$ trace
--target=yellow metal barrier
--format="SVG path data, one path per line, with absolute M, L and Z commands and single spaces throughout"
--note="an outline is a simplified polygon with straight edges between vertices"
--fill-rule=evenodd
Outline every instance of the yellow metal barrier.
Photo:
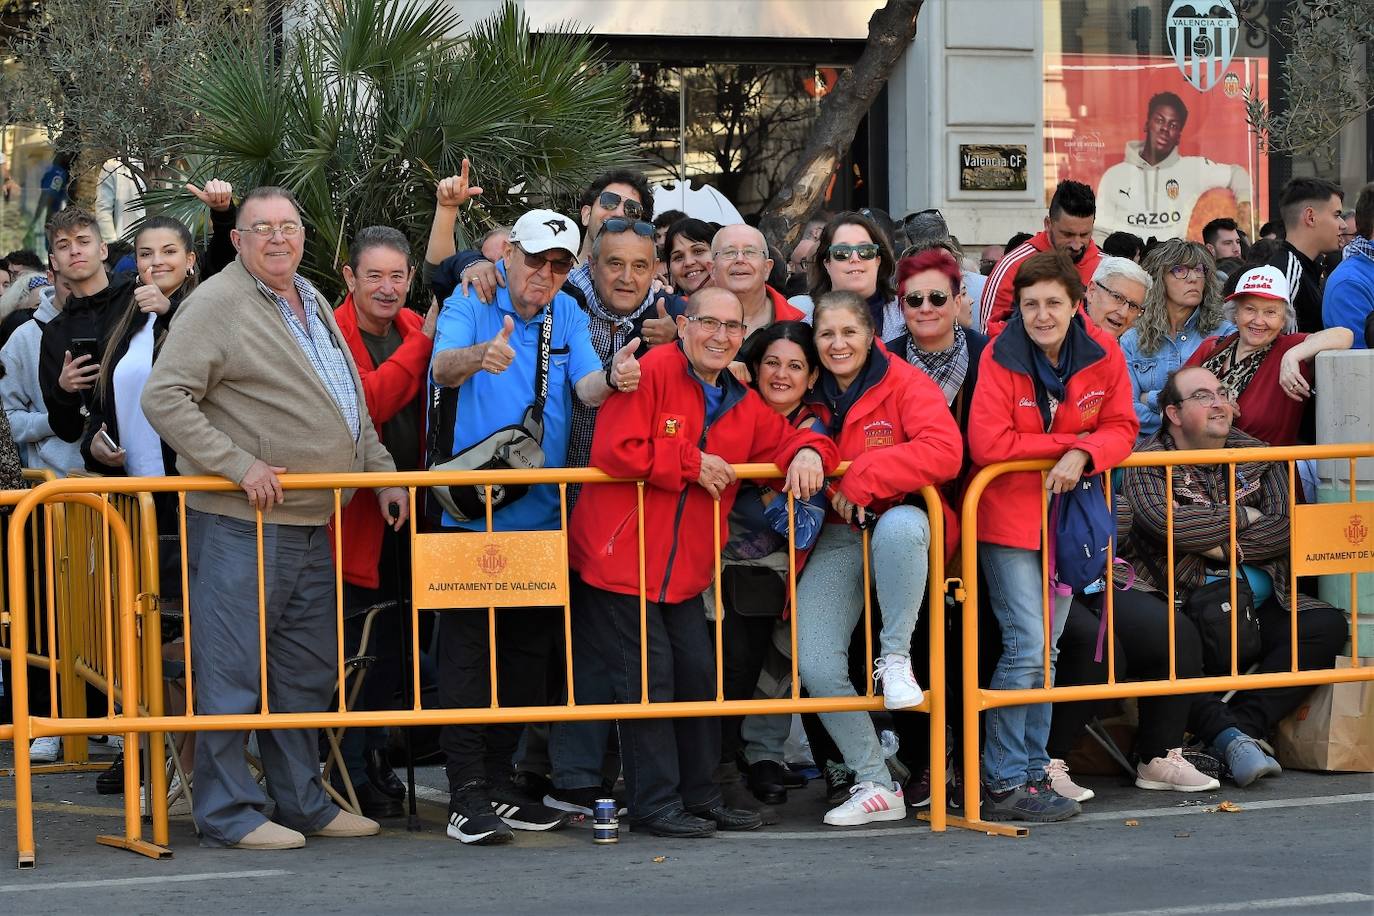
M 28 664 L 48 671 L 52 684 L 52 695 L 57 696 L 56 683 L 58 671 L 53 634 L 54 606 L 50 563 L 43 563 L 44 558 L 51 556 L 51 551 L 44 548 L 44 537 L 51 537 L 52 508 L 45 510 L 47 525 L 40 524 L 39 519 L 31 516 L 27 527 L 30 533 L 29 552 L 31 565 L 24 579 L 34 590 L 35 613 L 39 610 L 40 595 L 47 616 L 36 616 L 32 622 L 35 626 L 28 651 Z M 0 659 L 10 661 L 10 624 L 11 616 L 6 594 L 5 604 L 0 609 Z M 51 471 L 26 469 L 22 475 L 29 488 L 54 479 L 55 475 Z M 13 507 L 27 490 L 0 491 L 0 507 Z M 0 725 L 0 740 L 12 740 L 13 725 Z M 0 572 L 0 577 L 7 576 L 10 565 L 6 559 Z M 0 546 L 0 552 L 8 548 Z
M 1374 680 L 1374 667 L 1359 665 L 1357 575 L 1351 572 L 1352 668 L 1298 671 L 1297 649 L 1296 564 L 1291 561 L 1300 536 L 1290 527 L 1290 580 L 1291 670 L 1284 672 L 1242 674 L 1237 671 L 1235 617 L 1231 615 L 1231 671 L 1228 676 L 1176 677 L 1173 613 L 1169 617 L 1169 680 L 1117 682 L 1115 671 L 1111 557 L 1108 563 L 1104 607 L 1108 679 L 1106 684 L 1050 687 L 1050 597 L 1048 543 L 1042 543 L 1042 610 L 1046 635 L 1045 687 L 999 691 L 980 689 L 978 677 L 978 507 L 984 491 L 993 480 L 1008 473 L 1035 471 L 1043 476 L 1055 463 L 1050 460 L 1023 460 L 984 467 L 968 485 L 962 508 L 962 564 L 965 580 L 951 580 L 957 599 L 964 604 L 963 765 L 965 817 L 949 817 L 948 824 L 999 835 L 1025 836 L 1028 828 L 980 820 L 980 758 L 978 716 L 984 710 L 1018 705 L 1327 684 L 1341 682 Z M 1309 459 L 1349 461 L 1351 502 L 1356 501 L 1356 461 L 1374 457 L 1374 444 L 1146 452 L 1130 455 L 1120 467 L 1166 467 L 1165 487 L 1168 498 L 1166 575 L 1167 607 L 1174 608 L 1173 467 L 1195 465 L 1229 465 L 1229 555 L 1232 584 L 1231 603 L 1236 604 L 1237 537 L 1234 465 L 1255 462 L 1285 462 L 1288 470 L 1289 518 L 1295 520 L 1295 462 Z M 1047 511 L 1048 494 L 1042 486 L 1042 525 Z
M 864 695 L 852 697 L 801 697 L 796 654 L 796 617 L 796 565 L 793 538 L 789 536 L 789 594 L 792 599 L 792 697 L 774 700 L 724 700 L 721 647 L 720 550 L 716 550 L 716 699 L 709 701 L 638 703 L 578 706 L 572 688 L 571 647 L 567 648 L 569 703 L 562 706 L 500 707 L 496 687 L 496 640 L 491 643 L 492 706 L 478 709 L 422 709 L 419 700 L 418 602 L 411 603 L 414 706 L 408 710 L 355 711 L 347 709 L 342 648 L 343 616 L 343 536 L 340 524 L 335 526 L 336 625 L 339 638 L 337 710 L 308 713 L 273 713 L 268 706 L 261 512 L 258 518 L 259 656 L 262 700 L 259 712 L 241 715 L 196 715 L 191 674 L 193 602 L 186 570 L 186 493 L 238 489 L 221 478 L 68 478 L 45 484 L 18 499 L 9 536 L 10 602 L 15 611 L 12 642 L 17 659 L 27 658 L 28 637 L 22 525 L 36 507 L 75 503 L 96 521 L 103 566 L 113 574 L 100 588 L 73 597 L 103 611 L 71 637 L 88 659 L 81 674 L 104 682 L 112 697 L 105 716 L 35 715 L 28 707 L 28 666 L 19 661 L 14 668 L 15 744 L 21 746 L 37 735 L 75 736 L 122 732 L 130 749 L 145 732 L 160 761 L 163 732 L 506 723 L 881 710 L 884 702 L 873 692 L 870 594 L 866 589 L 864 625 L 869 635 L 869 682 Z M 155 577 L 151 591 L 141 591 L 139 573 L 157 575 L 156 534 L 130 525 L 110 501 L 126 494 L 178 493 L 188 713 L 181 716 L 162 715 Z M 928 819 L 933 830 L 945 830 L 944 583 L 944 525 L 939 495 L 929 486 L 922 493 L 931 529 L 928 611 L 930 618 L 930 686 L 918 710 L 930 714 L 932 806 Z M 284 490 L 333 490 L 336 518 L 345 488 L 405 487 L 415 508 L 419 490 L 434 485 L 558 484 L 566 535 L 566 485 L 612 481 L 594 468 L 539 471 L 309 475 L 282 476 Z M 125 758 L 125 835 L 98 839 L 154 857 L 167 857 L 166 772 L 159 762 L 152 765 L 149 790 L 154 842 L 143 841 L 138 807 L 139 763 L 136 753 Z M 18 865 L 34 866 L 32 783 L 27 755 L 18 754 L 15 767 Z M 741 480 L 777 479 L 783 475 L 772 465 L 740 465 L 735 470 Z M 646 626 L 642 523 L 640 557 L 641 637 Z M 566 593 L 563 601 L 565 636 L 570 632 L 570 611 Z M 647 667 L 647 640 L 641 639 L 641 676 Z M 113 696 L 122 697 L 122 712 L 116 715 Z M 641 522 L 644 483 L 638 481 Z M 487 608 L 493 634 L 496 608 Z M 716 502 L 716 532 L 721 520 Z

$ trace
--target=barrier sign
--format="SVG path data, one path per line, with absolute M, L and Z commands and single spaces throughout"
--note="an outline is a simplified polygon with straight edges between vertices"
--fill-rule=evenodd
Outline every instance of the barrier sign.
M 1291 528 L 1294 571 L 1298 575 L 1311 575 L 1374 572 L 1374 502 L 1296 505 Z
M 416 607 L 423 609 L 504 607 L 561 605 L 567 603 L 568 589 L 566 537 L 563 531 L 540 532 L 451 532 L 415 535 L 412 569 L 413 595 Z

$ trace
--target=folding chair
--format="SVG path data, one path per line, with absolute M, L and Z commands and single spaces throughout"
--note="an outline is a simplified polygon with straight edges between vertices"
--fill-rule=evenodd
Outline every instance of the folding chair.
M 322 772 L 322 783 L 327 794 L 341 807 L 355 814 L 361 814 L 361 809 L 353 788 L 352 779 L 348 772 L 342 756 L 341 742 L 347 728 L 323 728 L 323 735 L 329 746 Z M 399 606 L 395 599 L 373 605 L 366 609 L 364 622 L 357 655 L 345 659 L 345 689 L 347 693 L 347 709 L 353 709 L 371 665 L 376 661 L 376 657 L 368 654 L 375 618 L 381 612 Z M 336 769 L 345 775 L 344 784 L 346 797 L 332 786 L 331 776 Z

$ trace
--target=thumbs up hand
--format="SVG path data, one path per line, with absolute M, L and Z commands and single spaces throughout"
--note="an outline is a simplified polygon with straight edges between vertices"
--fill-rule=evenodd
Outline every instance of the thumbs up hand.
M 656 310 L 657 317 L 644 320 L 642 328 L 643 339 L 648 345 L 653 346 L 670 342 L 677 337 L 677 328 L 675 320 L 668 313 L 662 298 L 657 301 Z
M 154 313 L 160 315 L 164 314 L 170 309 L 170 301 L 153 281 L 152 266 L 147 266 L 139 275 L 142 282 L 133 292 L 133 301 L 143 314 Z
M 232 204 L 232 186 L 229 182 L 219 179 L 211 179 L 203 189 L 190 182 L 185 185 L 186 189 L 212 210 L 221 212 L 229 209 Z
M 514 323 L 511 315 L 505 315 L 502 330 L 490 341 L 486 345 L 481 364 L 481 369 L 492 374 L 499 374 L 505 371 L 511 364 L 515 357 L 515 352 L 509 342 L 514 329 Z
M 612 359 L 611 366 L 608 377 L 613 387 L 622 392 L 630 392 L 635 390 L 639 387 L 641 371 L 639 363 L 634 355 L 641 343 L 640 338 L 633 338 L 615 353 Z

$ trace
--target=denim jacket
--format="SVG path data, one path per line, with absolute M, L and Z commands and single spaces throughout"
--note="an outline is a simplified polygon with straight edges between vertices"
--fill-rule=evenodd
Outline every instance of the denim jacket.
M 1163 339 L 1158 350 L 1151 354 L 1144 354 L 1140 348 L 1138 331 L 1135 327 L 1127 331 L 1120 340 L 1132 385 L 1135 412 L 1140 422 L 1140 430 L 1137 442 L 1142 443 L 1158 432 L 1161 424 L 1161 416 L 1158 410 L 1157 397 L 1171 372 L 1181 368 L 1199 347 L 1206 337 L 1225 334 L 1235 330 L 1234 325 L 1224 319 L 1220 326 L 1206 334 L 1197 331 L 1197 323 L 1200 309 L 1195 309 L 1178 333 Z

